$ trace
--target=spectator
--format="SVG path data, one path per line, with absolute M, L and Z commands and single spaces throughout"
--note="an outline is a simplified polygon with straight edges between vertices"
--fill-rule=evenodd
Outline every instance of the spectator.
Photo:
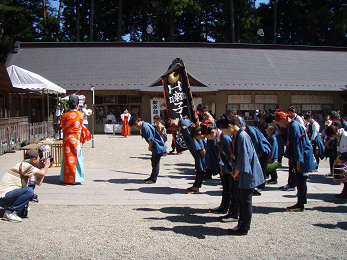
M 50 160 L 45 160 L 43 163 L 43 168 L 39 169 L 40 160 L 39 155 L 37 150 L 28 150 L 25 154 L 24 160 L 13 167 L 6 173 L 4 174 L 0 183 L 0 204 L 6 209 L 2 219 L 13 222 L 21 222 L 23 217 L 27 217 L 28 204 L 34 194 L 35 185 L 41 185 L 50 165 Z

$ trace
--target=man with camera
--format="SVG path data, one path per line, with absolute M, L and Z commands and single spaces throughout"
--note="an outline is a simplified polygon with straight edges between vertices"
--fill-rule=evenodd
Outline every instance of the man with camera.
M 49 159 L 47 159 L 42 163 L 42 167 L 40 170 L 40 157 L 38 151 L 32 149 L 25 152 L 24 160 L 13 167 L 6 173 L 5 173 L 0 181 L 0 205 L 6 209 L 2 219 L 13 222 L 21 222 L 23 217 L 27 217 L 28 207 L 28 202 L 33 199 L 35 185 L 41 185 L 51 163 Z

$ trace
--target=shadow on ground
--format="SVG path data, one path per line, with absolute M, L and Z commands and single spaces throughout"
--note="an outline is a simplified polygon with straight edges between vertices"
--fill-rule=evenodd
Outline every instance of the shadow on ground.
M 337 222 L 336 225 L 332 224 L 322 224 L 324 223 L 313 224 L 313 226 L 322 227 L 322 228 L 331 229 L 338 229 L 347 230 L 347 222 Z
M 171 231 L 175 233 L 197 238 L 200 239 L 204 239 L 208 236 L 221 236 L 228 235 L 228 229 L 226 229 L 215 227 L 209 227 L 204 225 L 215 222 L 219 221 L 218 216 L 202 215 L 196 215 L 198 214 L 209 213 L 207 209 L 197 209 L 189 207 L 165 207 L 160 209 L 146 208 L 138 208 L 133 210 L 144 211 L 157 211 L 170 215 L 161 218 L 153 217 L 148 217 L 144 219 L 151 220 L 167 220 L 173 223 L 186 223 L 186 225 L 181 225 L 175 226 L 171 228 L 167 227 L 151 227 L 150 230 L 161 231 Z

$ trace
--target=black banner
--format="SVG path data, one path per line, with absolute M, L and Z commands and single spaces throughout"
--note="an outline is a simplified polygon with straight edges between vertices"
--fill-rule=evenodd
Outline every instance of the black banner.
M 162 76 L 162 81 L 163 85 L 165 102 L 168 115 L 168 118 L 175 119 L 185 117 L 183 118 L 188 118 L 195 123 L 194 111 L 194 107 L 192 99 L 192 96 L 186 70 L 183 63 L 177 63 L 171 65 L 169 70 Z M 176 148 L 176 150 L 178 153 L 188 149 L 183 139 L 178 131 L 174 131 L 173 136 Z

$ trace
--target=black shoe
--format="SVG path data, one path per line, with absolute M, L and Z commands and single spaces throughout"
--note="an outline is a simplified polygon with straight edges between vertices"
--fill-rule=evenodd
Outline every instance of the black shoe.
M 176 151 L 174 150 L 172 150 L 168 153 L 171 154 L 172 154 Z
M 38 199 L 38 195 L 36 194 L 34 194 L 32 198 L 31 197 L 30 201 L 37 202 L 38 203 L 39 202 Z
M 261 192 L 259 190 L 255 189 L 253 192 L 253 196 L 261 196 Z
M 268 184 L 277 184 L 278 183 L 277 180 L 271 180 L 271 179 L 265 182 Z
M 240 236 L 246 235 L 248 234 L 248 230 L 245 230 L 241 228 L 237 229 L 229 229 L 228 232 L 229 235 Z
M 212 175 L 210 174 L 205 174 L 204 176 L 204 180 L 207 180 L 212 179 Z
M 347 199 L 347 193 L 339 193 L 341 194 L 336 194 L 335 196 L 340 199 Z
M 295 205 L 288 207 L 287 208 L 288 211 L 295 212 L 303 212 L 304 210 L 304 206 L 302 205 L 303 206 L 296 204 Z
M 220 207 L 218 207 L 214 209 L 210 209 L 209 211 L 210 213 L 221 214 L 226 214 L 228 211 L 228 209 L 218 206 Z

